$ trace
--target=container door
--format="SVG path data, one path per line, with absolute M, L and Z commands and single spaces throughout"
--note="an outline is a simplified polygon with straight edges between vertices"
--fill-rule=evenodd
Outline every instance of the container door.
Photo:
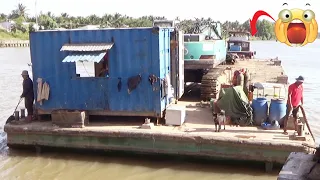
M 177 74 L 178 88 L 177 95 L 176 99 L 177 99 L 181 98 L 184 92 L 184 36 L 181 30 L 180 32 L 179 30 L 178 35 L 178 51 L 177 68 L 178 66 Z
M 178 74 L 178 70 L 177 65 L 178 55 L 177 50 L 178 48 L 174 46 L 175 44 L 173 43 L 177 41 L 177 36 L 176 31 L 171 31 L 170 34 L 170 78 L 171 84 L 174 90 L 174 94 L 173 95 L 175 99 L 177 96 L 177 91 L 178 83 L 176 75 Z

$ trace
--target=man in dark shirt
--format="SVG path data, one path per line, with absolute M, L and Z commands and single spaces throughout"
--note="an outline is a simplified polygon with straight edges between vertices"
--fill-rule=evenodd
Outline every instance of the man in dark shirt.
M 21 75 L 22 75 L 23 79 L 23 91 L 20 97 L 25 99 L 25 108 L 27 109 L 28 115 L 26 119 L 27 121 L 31 121 L 32 120 L 33 112 L 34 93 L 33 87 L 33 83 L 29 76 L 28 71 L 24 70 Z

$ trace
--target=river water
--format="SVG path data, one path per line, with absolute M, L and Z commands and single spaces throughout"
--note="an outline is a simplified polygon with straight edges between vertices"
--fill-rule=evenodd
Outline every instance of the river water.
M 189 161 L 173 160 L 169 158 L 161 158 L 121 156 L 116 156 L 108 154 L 104 155 L 68 153 L 64 152 L 48 152 L 40 154 L 33 152 L 9 150 L 6 146 L 6 135 L 3 131 L 3 126 L 7 117 L 11 114 L 19 99 L 22 87 L 22 80 L 20 75 L 22 70 L 31 70 L 27 63 L 30 63 L 29 48 L 9 48 L 7 49 L 0 49 L 0 83 L 0 171 L 0 179 L 7 180 L 15 179 L 32 180 L 41 179 L 45 180 L 56 179 L 68 180 L 75 179 L 120 179 L 131 180 L 173 179 L 177 180 L 200 179 L 226 179 L 249 180 L 276 179 L 279 169 L 274 170 L 271 174 L 264 173 L 263 165 L 260 169 L 254 165 L 235 164 L 214 162 L 209 163 Z M 303 75 L 305 78 L 305 107 L 310 124 L 319 143 L 320 137 L 319 124 L 317 119 L 320 112 L 320 79 L 317 75 L 319 72 L 318 64 L 320 49 L 320 40 L 301 48 L 292 48 L 280 43 L 272 42 L 252 42 L 252 49 L 258 52 L 256 58 L 273 58 L 277 56 L 282 60 L 286 72 L 292 82 L 296 76 Z

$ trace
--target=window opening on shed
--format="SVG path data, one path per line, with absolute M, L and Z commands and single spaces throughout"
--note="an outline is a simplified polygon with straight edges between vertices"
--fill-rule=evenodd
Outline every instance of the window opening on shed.
M 98 77 L 109 77 L 109 67 L 108 52 L 99 63 L 95 63 L 94 66 L 95 64 L 95 73 L 96 71 L 95 76 Z
M 83 61 L 78 61 L 76 62 L 75 63 L 76 69 L 76 73 L 77 77 L 95 77 L 94 63 L 93 62 Z
M 113 44 L 114 43 L 106 43 L 104 44 L 67 44 L 62 47 L 60 51 L 69 51 L 69 55 L 64 58 L 62 62 L 70 62 L 75 63 L 76 69 L 76 76 L 79 77 L 109 77 L 109 61 L 108 50 L 112 48 Z
M 248 47 L 248 43 L 242 43 L 242 47 L 247 48 Z

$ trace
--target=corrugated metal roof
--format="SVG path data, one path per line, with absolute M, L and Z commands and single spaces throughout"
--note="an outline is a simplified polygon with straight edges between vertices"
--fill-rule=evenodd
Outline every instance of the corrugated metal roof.
M 89 52 L 85 53 L 81 52 L 75 52 L 65 57 L 62 62 L 73 62 L 82 61 L 93 62 L 97 62 L 97 63 L 101 61 L 104 56 L 105 56 L 106 52 L 100 53 L 102 52 Z
M 63 45 L 60 51 L 105 51 L 111 49 L 114 43 L 90 43 L 86 44 L 88 43 L 84 44 L 67 44 Z

